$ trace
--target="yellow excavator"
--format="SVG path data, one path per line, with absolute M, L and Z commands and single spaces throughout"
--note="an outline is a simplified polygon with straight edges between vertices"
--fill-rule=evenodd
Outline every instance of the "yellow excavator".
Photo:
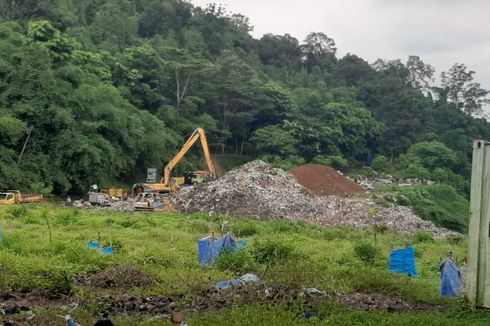
M 212 160 L 205 132 L 202 128 L 197 128 L 191 135 L 180 150 L 169 162 L 165 167 L 163 171 L 163 175 L 160 183 L 153 183 L 135 184 L 133 187 L 133 196 L 143 192 L 146 193 L 150 192 L 155 193 L 166 193 L 174 191 L 182 184 L 190 184 L 212 179 L 216 178 L 216 169 Z M 183 177 L 172 178 L 171 175 L 173 169 L 198 140 L 200 140 L 202 148 L 208 169 L 207 171 L 195 171 L 188 173 Z

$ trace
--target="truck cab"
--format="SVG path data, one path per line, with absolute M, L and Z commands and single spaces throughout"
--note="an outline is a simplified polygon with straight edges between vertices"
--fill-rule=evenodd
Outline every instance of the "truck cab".
M 15 194 L 10 192 L 0 192 L 0 205 L 10 205 L 15 204 Z

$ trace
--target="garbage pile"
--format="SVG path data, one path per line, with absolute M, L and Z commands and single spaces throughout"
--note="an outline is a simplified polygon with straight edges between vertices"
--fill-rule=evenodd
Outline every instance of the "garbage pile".
M 174 207 L 184 212 L 202 212 L 228 214 L 235 216 L 242 216 L 255 217 L 263 219 L 284 219 L 294 221 L 302 221 L 321 226 L 347 226 L 364 229 L 377 225 L 385 225 L 392 230 L 412 234 L 418 231 L 423 230 L 430 232 L 437 238 L 442 238 L 454 232 L 436 226 L 431 222 L 423 220 L 406 207 L 383 208 L 367 198 L 343 198 L 335 196 L 318 196 L 308 190 L 298 183 L 292 175 L 280 169 L 274 167 L 262 161 L 253 161 L 231 171 L 217 180 L 181 189 L 172 199 Z

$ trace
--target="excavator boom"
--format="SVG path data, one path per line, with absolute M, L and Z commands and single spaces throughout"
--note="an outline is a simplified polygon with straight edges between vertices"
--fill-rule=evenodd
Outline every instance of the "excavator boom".
M 209 171 L 212 176 L 216 176 L 216 172 L 211 156 L 209 149 L 207 139 L 204 130 L 201 128 L 197 128 L 191 135 L 187 140 L 181 149 L 170 161 L 164 168 L 163 176 L 162 180 L 164 185 L 169 186 L 170 182 L 171 173 L 173 169 L 197 141 L 200 140 L 202 148 Z

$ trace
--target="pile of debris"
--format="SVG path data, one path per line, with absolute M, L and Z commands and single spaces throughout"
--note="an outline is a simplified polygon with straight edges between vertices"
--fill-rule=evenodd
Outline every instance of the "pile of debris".
M 173 205 L 178 209 L 184 212 L 202 212 L 229 214 L 235 216 L 247 216 L 265 219 L 283 219 L 295 221 L 303 221 L 322 226 L 349 226 L 362 229 L 370 228 L 375 225 L 385 225 L 392 230 L 412 234 L 421 230 L 428 231 L 438 238 L 442 238 L 454 232 L 437 227 L 431 222 L 423 220 L 406 207 L 385 208 L 377 205 L 368 198 L 345 198 L 334 196 L 318 196 L 308 190 L 298 183 L 292 175 L 261 161 L 252 161 L 237 169 L 231 171 L 217 180 L 181 189 L 179 193 L 173 197 Z
M 295 168 L 289 171 L 297 180 L 303 186 L 317 195 L 326 196 L 332 195 L 345 196 L 352 194 L 364 192 L 365 189 L 353 181 L 327 166 L 319 164 L 307 164 Z

